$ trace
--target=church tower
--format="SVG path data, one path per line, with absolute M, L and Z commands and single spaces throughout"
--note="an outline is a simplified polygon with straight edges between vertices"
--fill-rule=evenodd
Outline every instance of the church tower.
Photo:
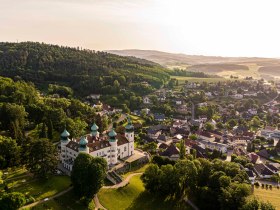
M 113 129 L 109 132 L 108 136 L 109 134 L 109 142 L 111 146 L 110 151 L 110 164 L 115 164 L 117 163 L 118 153 L 117 139 L 116 138 L 117 134 L 114 130 L 114 128 L 111 128 Z
M 88 142 L 88 141 L 84 135 L 80 140 L 79 143 L 79 152 L 84 152 L 89 154 L 89 147 L 87 146 Z
M 66 157 L 66 145 L 70 142 L 69 135 L 70 137 L 70 133 L 66 130 L 66 127 L 62 133 L 61 132 L 60 138 L 61 136 L 60 143 L 61 150 L 60 155 L 60 161 L 63 161 Z
M 98 131 L 99 127 L 94 123 L 91 127 L 91 135 L 97 138 L 99 137 L 99 132 Z
M 126 126 L 125 127 L 125 136 L 129 142 L 128 145 L 128 155 L 130 156 L 134 154 L 134 127 L 129 116 L 128 115 L 127 120 L 128 122 Z

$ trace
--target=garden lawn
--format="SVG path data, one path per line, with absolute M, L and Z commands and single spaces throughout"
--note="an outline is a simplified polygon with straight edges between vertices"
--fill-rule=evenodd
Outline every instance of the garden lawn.
M 40 200 L 54 195 L 70 187 L 71 181 L 70 182 L 70 177 L 66 176 L 53 176 L 48 179 L 35 179 L 29 180 L 16 186 L 11 188 L 12 191 L 15 191 L 20 192 L 24 194 L 32 196 L 35 200 Z
M 103 206 L 109 210 L 126 210 L 124 209 L 133 210 L 168 210 L 172 209 L 177 210 L 188 210 L 192 209 L 184 204 L 186 203 L 181 203 L 169 201 L 165 201 L 145 191 L 142 181 L 140 179 L 140 175 L 135 175 L 137 176 L 132 177 L 129 184 L 124 187 L 116 189 L 101 189 L 98 194 L 99 201 Z
M 94 203 L 93 201 L 87 206 L 78 199 L 75 195 L 73 190 L 70 191 L 56 198 L 37 205 L 31 208 L 33 210 L 46 210 L 44 209 L 53 210 L 63 210 L 67 209 L 72 210 L 84 210 L 88 209 L 90 210 L 94 210 Z
M 280 189 L 273 187 L 271 191 L 271 189 L 264 189 L 260 187 L 256 188 L 255 186 L 254 191 L 254 195 L 261 200 L 266 202 L 268 201 L 273 204 L 276 208 L 278 210 L 280 210 Z

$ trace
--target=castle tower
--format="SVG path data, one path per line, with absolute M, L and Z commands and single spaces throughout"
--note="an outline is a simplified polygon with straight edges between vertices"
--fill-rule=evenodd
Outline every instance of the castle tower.
M 88 143 L 88 141 L 84 135 L 80 140 L 79 143 L 79 152 L 82 152 L 89 153 L 89 149 L 87 145 Z
M 134 154 L 134 127 L 129 116 L 128 115 L 127 120 L 128 122 L 126 126 L 125 127 L 125 136 L 129 142 L 128 149 L 128 155 L 130 156 Z
M 99 137 L 99 132 L 98 131 L 99 127 L 94 123 L 91 127 L 91 135 L 95 137 Z
M 110 164 L 115 164 L 117 163 L 118 151 L 117 140 L 116 138 L 117 134 L 114 130 L 114 129 L 113 127 L 111 131 L 110 131 L 108 135 L 109 135 L 109 142 L 111 146 L 110 151 Z
M 61 136 L 60 143 L 61 148 L 60 157 L 60 161 L 63 162 L 63 161 L 66 157 L 66 145 L 70 142 L 69 135 L 70 137 L 70 133 L 66 130 L 66 127 L 62 133 L 61 132 L 60 138 Z

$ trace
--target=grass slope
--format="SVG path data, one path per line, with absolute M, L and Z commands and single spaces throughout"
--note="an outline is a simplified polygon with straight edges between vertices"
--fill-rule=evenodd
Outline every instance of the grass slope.
M 72 190 L 56 198 L 43 203 L 39 204 L 32 208 L 30 209 L 35 210 L 46 210 L 44 209 L 53 210 L 63 210 L 67 209 L 72 210 L 82 210 L 89 209 L 93 210 L 94 208 L 94 204 L 92 201 L 87 207 L 85 204 L 78 200 L 78 199 L 75 195 L 73 190 Z
M 278 210 L 280 210 L 280 190 L 276 188 L 271 189 L 273 190 L 267 189 L 263 189 L 260 187 L 254 189 L 254 195 L 261 200 L 266 202 L 268 201 L 272 203 L 276 208 Z
M 100 202 L 103 206 L 109 210 L 121 210 L 119 209 L 126 210 L 124 209 L 133 210 L 165 210 L 176 209 L 185 210 L 192 209 L 184 204 L 170 201 L 165 201 L 160 198 L 156 197 L 145 191 L 142 181 L 140 179 L 140 174 L 131 178 L 130 183 L 126 186 L 122 188 L 116 189 L 101 189 L 98 194 Z
M 70 178 L 67 176 L 53 176 L 47 180 L 43 179 L 29 179 L 25 181 L 27 182 L 19 182 L 10 189 L 14 191 L 20 192 L 24 194 L 29 195 L 35 198 L 35 200 L 40 200 L 54 195 L 66 189 L 70 186 Z

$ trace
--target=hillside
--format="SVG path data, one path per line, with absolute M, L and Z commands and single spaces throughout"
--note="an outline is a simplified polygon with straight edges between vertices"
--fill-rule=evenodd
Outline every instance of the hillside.
M 250 76 L 257 78 L 269 76 L 279 76 L 278 69 L 276 66 L 280 66 L 280 59 L 270 58 L 243 57 L 225 57 L 211 56 L 193 55 L 177 54 L 157 51 L 149 50 L 109 50 L 108 52 L 124 56 L 133 56 L 139 58 L 146 59 L 160 64 L 167 67 L 172 68 L 176 67 L 181 68 L 185 68 L 191 71 L 201 71 L 207 73 L 217 74 L 221 76 L 229 77 L 230 75 L 241 76 L 241 77 Z
M 82 50 L 74 48 L 32 42 L 12 43 L 2 42 L 0 45 L 0 75 L 4 76 L 33 82 L 39 87 L 44 88 L 50 83 L 56 83 L 66 85 L 72 87 L 78 96 L 84 96 L 92 93 L 113 94 L 118 93 L 121 88 L 131 89 L 135 92 L 144 93 L 150 89 L 159 87 L 169 79 L 169 70 L 153 62 L 137 58 L 132 58 L 124 57 L 104 52 L 96 52 L 92 50 Z M 152 86 L 141 85 L 141 82 L 147 82 Z

